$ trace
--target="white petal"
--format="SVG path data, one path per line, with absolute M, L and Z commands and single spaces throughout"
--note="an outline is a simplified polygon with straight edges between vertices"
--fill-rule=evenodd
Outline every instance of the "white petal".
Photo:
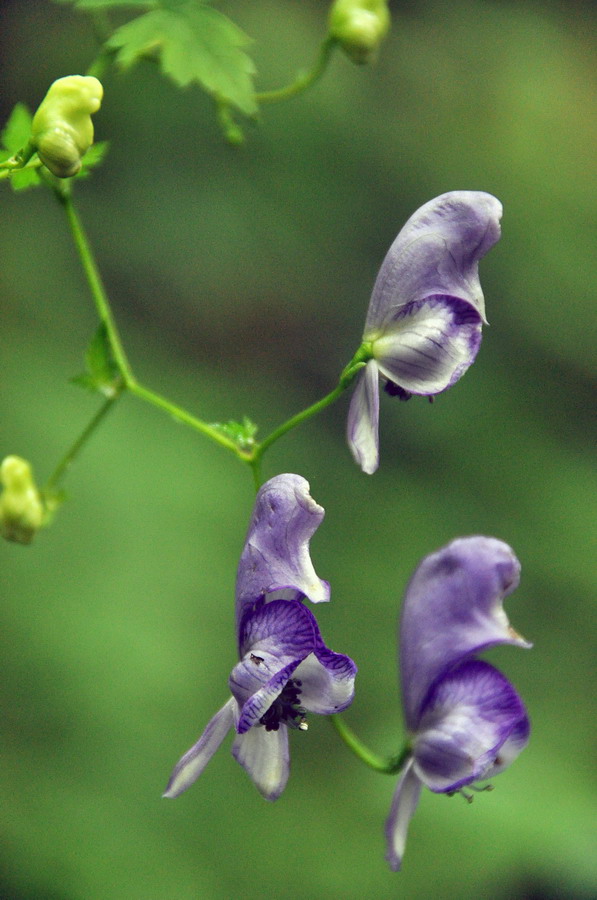
M 385 826 L 387 845 L 386 859 L 393 871 L 398 871 L 401 867 L 409 824 L 418 804 L 422 784 L 412 769 L 413 761 L 411 757 L 400 777 L 394 795 L 391 809 Z
M 262 726 L 252 727 L 245 733 L 236 737 L 232 750 L 233 756 L 246 770 L 264 798 L 272 801 L 278 798 L 285 788 L 289 774 L 289 755 L 287 726 L 281 724 L 277 731 L 268 731 Z
M 174 768 L 163 797 L 168 798 L 175 798 L 188 788 L 198 778 L 234 723 L 234 709 L 237 705 L 233 697 L 221 708 L 208 724 L 200 738 L 183 756 Z
M 347 440 L 355 461 L 361 466 L 362 471 L 368 474 L 374 473 L 378 467 L 379 461 L 379 440 L 378 436 L 379 414 L 379 386 L 378 367 L 375 360 L 369 360 L 365 368 L 358 377 L 357 384 L 350 404 L 347 427 Z

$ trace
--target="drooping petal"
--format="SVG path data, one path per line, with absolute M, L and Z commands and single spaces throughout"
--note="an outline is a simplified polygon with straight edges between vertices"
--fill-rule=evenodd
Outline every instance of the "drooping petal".
M 414 770 L 423 783 L 434 792 L 450 792 L 483 778 L 490 777 L 505 768 L 526 745 L 529 732 L 528 718 L 523 703 L 508 679 L 488 663 L 477 660 L 467 660 L 452 670 L 437 682 L 428 696 L 422 714 L 418 732 L 413 744 Z
M 357 384 L 351 400 L 347 423 L 347 440 L 354 458 L 364 473 L 373 474 L 378 467 L 379 461 L 379 373 L 378 366 L 375 360 L 370 359 L 358 377 Z
M 357 667 L 350 657 L 336 653 L 322 646 L 306 658 L 295 671 L 294 678 L 301 683 L 301 703 L 307 711 L 319 714 L 328 715 L 340 712 L 350 705 L 354 697 L 354 683 Z
M 391 808 L 385 827 L 387 846 L 386 858 L 392 870 L 396 872 L 400 869 L 405 847 L 408 828 L 409 824 L 418 804 L 422 784 L 413 769 L 413 760 L 411 757 L 402 772 L 395 791 Z
M 464 373 L 474 360 L 481 342 L 481 319 L 477 311 L 470 304 L 452 297 L 435 295 L 420 301 L 414 302 L 401 309 L 393 322 L 385 330 L 383 336 L 374 342 L 373 350 L 380 372 L 387 378 L 409 392 L 415 394 L 431 395 L 439 393 L 454 384 Z
M 464 659 L 489 646 L 503 643 L 526 647 L 532 646 L 512 629 L 502 606 L 503 599 L 518 585 L 520 565 L 510 546 L 494 538 L 476 536 L 456 540 L 437 552 L 424 558 L 415 572 L 407 588 L 400 622 L 400 666 L 405 717 L 408 729 L 417 732 L 422 708 L 428 691 L 441 675 Z
M 323 519 L 324 511 L 310 496 L 308 482 L 297 474 L 283 474 L 275 477 L 262 486 L 258 493 L 237 573 L 236 592 L 237 625 L 242 620 L 246 606 L 276 591 L 285 591 L 286 599 L 300 599 L 305 596 L 314 603 L 329 600 L 329 585 L 317 576 L 309 555 L 309 541 Z
M 281 725 L 277 731 L 267 731 L 262 727 L 253 728 L 242 734 L 237 735 L 232 748 L 233 756 L 246 770 L 265 799 L 272 801 L 277 799 L 285 788 L 289 774 L 289 764 L 288 732 L 286 725 Z
M 378 336 L 405 305 L 438 294 L 448 295 L 467 301 L 477 309 L 482 319 L 485 320 L 483 295 L 478 276 L 478 262 L 499 239 L 502 207 L 498 200 L 490 194 L 473 191 L 455 191 L 441 195 L 427 203 L 414 213 L 397 236 L 382 264 L 374 286 L 365 326 L 365 339 Z
M 175 798 L 188 788 L 198 778 L 234 723 L 234 710 L 237 702 L 231 697 L 226 704 L 222 707 L 210 721 L 199 739 L 183 756 L 174 768 L 163 797 L 168 798 Z

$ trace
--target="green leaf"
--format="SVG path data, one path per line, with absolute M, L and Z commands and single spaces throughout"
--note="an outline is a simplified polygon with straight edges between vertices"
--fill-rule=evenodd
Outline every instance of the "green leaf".
M 17 103 L 13 109 L 9 118 L 0 135 L 0 140 L 6 152 L 0 152 L 0 162 L 4 162 L 14 156 L 27 145 L 30 137 L 32 117 L 27 107 L 21 103 Z M 16 192 L 40 184 L 40 178 L 36 167 L 25 167 L 11 171 L 8 177 L 12 187 Z
M 85 356 L 86 372 L 71 379 L 71 382 L 94 392 L 99 392 L 109 397 L 114 395 L 117 389 L 117 383 L 119 375 L 112 353 L 105 326 L 102 322 L 88 347 Z
M 0 136 L 4 148 L 9 151 L 9 155 L 13 155 L 23 148 L 29 141 L 31 130 L 32 117 L 27 107 L 21 103 L 17 103 L 13 109 L 9 118 Z
M 75 177 L 80 178 L 88 177 L 92 169 L 100 165 L 109 149 L 109 141 L 103 141 L 92 145 L 82 158 L 81 163 L 81 168 Z
M 117 61 L 124 67 L 130 66 L 143 57 L 154 54 L 158 56 L 162 69 L 177 85 L 184 87 L 194 82 L 198 83 L 218 100 L 228 103 L 247 115 L 254 115 L 257 110 L 252 80 L 255 70 L 252 59 L 241 49 L 251 41 L 232 21 L 218 11 L 196 0 L 186 0 L 167 8 L 155 9 L 121 26 L 108 40 L 107 46 L 117 51 Z
M 20 191 L 32 187 L 40 186 L 41 182 L 38 170 L 32 167 L 30 168 L 25 168 L 13 171 L 10 177 L 10 182 L 13 190 Z

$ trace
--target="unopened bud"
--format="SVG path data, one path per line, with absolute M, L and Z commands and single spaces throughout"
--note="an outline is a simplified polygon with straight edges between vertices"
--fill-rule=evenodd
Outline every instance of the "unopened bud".
M 34 116 L 32 124 L 31 143 L 36 149 L 41 160 L 53 174 L 61 178 L 70 177 L 78 173 L 81 168 L 81 160 L 93 142 L 94 132 L 91 114 L 97 112 L 100 107 L 104 89 L 98 79 L 92 76 L 71 75 L 54 81 Z
M 365 64 L 373 59 L 379 46 L 390 28 L 390 16 L 386 0 L 335 0 L 330 11 L 329 22 L 329 33 L 339 44 L 352 61 L 358 64 Z
M 34 481 L 30 464 L 25 460 L 16 456 L 7 456 L 0 465 L 0 481 L 4 488 L 0 498 L 0 534 L 7 540 L 28 545 L 44 522 L 44 507 L 39 493 Z

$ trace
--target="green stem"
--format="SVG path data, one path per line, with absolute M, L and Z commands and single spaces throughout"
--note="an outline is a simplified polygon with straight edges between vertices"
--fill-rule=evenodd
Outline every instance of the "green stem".
M 52 473 L 43 489 L 43 493 L 50 494 L 55 492 L 61 480 L 64 476 L 89 439 L 103 420 L 118 398 L 120 391 L 107 398 L 80 435 L 70 448 Z
M 173 418 L 187 425 L 208 437 L 221 446 L 232 451 L 241 459 L 248 461 L 247 455 L 242 453 L 234 442 L 221 433 L 216 429 L 160 395 L 144 387 L 131 377 L 126 385 L 130 392 L 138 397 L 170 414 Z
M 364 364 L 363 359 L 367 358 L 368 345 L 363 344 L 341 374 L 338 385 L 328 394 L 318 401 L 289 419 L 277 428 L 261 442 L 256 447 L 251 458 L 253 460 L 260 460 L 266 450 L 281 437 L 292 429 L 321 411 L 336 401 L 352 382 Z
M 408 742 L 397 756 L 386 758 L 382 757 L 370 751 L 344 722 L 339 715 L 331 715 L 330 719 L 336 731 L 346 745 L 358 758 L 372 769 L 381 773 L 395 775 L 401 770 L 411 753 L 411 749 Z
M 255 97 L 258 103 L 274 102 L 291 98 L 304 91 L 320 78 L 325 71 L 329 62 L 335 43 L 335 39 L 328 36 L 322 44 L 316 61 L 313 67 L 309 70 L 298 75 L 294 82 L 282 88 L 256 93 Z
M 73 238 L 91 291 L 100 321 L 104 324 L 112 353 L 123 383 L 122 387 L 149 403 L 168 412 L 171 416 L 207 436 L 220 445 L 232 451 L 242 459 L 248 458 L 238 448 L 235 443 L 222 434 L 216 429 L 154 392 L 144 387 L 137 382 L 125 352 L 102 280 L 87 237 L 74 205 L 70 190 L 56 191 L 56 195 L 65 209 Z
M 347 386 L 347 384 L 339 383 L 336 388 L 320 400 L 304 410 L 298 413 L 277 428 L 257 446 L 254 455 L 254 459 L 260 459 L 265 451 L 282 436 L 295 427 L 318 413 L 337 400 L 339 396 L 343 393 Z
M 131 367 L 122 344 L 105 289 L 87 237 L 74 205 L 70 190 L 55 192 L 65 210 L 75 245 L 83 267 L 100 320 L 104 325 L 116 365 L 127 388 L 134 379 Z

